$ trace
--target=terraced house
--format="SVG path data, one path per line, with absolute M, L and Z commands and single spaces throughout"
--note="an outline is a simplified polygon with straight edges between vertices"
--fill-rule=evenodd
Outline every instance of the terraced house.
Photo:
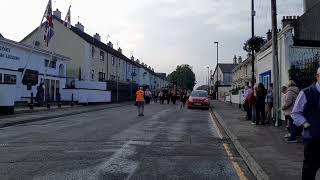
M 61 19 L 61 13 L 58 9 L 54 12 L 53 21 L 55 34 L 52 38 L 48 47 L 43 40 L 44 27 L 38 28 L 25 37 L 21 42 L 27 44 L 33 44 L 40 48 L 47 49 L 66 56 L 72 59 L 67 66 L 67 76 L 69 80 L 98 81 L 118 81 L 122 83 L 127 83 L 131 82 L 150 87 L 155 90 L 157 88 L 163 88 L 158 83 L 162 77 L 157 76 L 153 69 L 135 60 L 134 57 L 128 58 L 122 53 L 122 49 L 120 47 L 116 50 L 111 42 L 105 43 L 101 42 L 101 36 L 97 33 L 92 36 L 86 33 L 83 25 L 79 22 L 74 26 L 67 27 Z

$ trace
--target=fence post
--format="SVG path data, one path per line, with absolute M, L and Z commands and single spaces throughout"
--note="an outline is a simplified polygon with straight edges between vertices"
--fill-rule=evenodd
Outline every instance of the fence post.
M 74 94 L 72 92 L 71 101 L 71 106 L 74 106 Z
M 31 98 L 30 105 L 30 109 L 33 110 L 34 106 L 34 99 L 33 95 L 34 97 L 33 92 L 31 92 Z

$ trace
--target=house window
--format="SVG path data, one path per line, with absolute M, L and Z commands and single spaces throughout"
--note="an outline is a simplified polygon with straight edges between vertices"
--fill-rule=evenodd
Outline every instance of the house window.
M 100 72 L 99 73 L 99 81 L 105 81 L 105 77 L 106 73 Z
M 114 75 L 110 75 L 110 79 L 113 80 L 115 80 L 116 77 Z
M 2 74 L 0 72 L 0 85 L 3 81 L 2 80 Z
M 14 75 L 4 74 L 4 84 L 16 84 L 16 75 Z
M 91 70 L 91 78 L 93 81 L 94 77 L 94 70 Z
M 95 49 L 96 48 L 92 47 L 92 59 L 94 57 Z
M 104 61 L 104 52 L 102 51 L 100 51 L 100 60 L 103 61 Z
M 52 60 L 53 61 L 49 61 L 48 59 L 45 59 L 45 67 L 55 68 L 54 69 L 56 68 L 56 61 Z M 49 64 L 49 62 L 50 62 L 50 63 Z
M 113 66 L 115 64 L 115 60 L 114 56 L 112 56 L 112 59 L 111 62 Z

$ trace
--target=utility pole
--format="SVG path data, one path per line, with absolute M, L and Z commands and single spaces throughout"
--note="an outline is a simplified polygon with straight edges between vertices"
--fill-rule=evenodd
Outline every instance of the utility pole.
M 272 42 L 273 62 L 273 81 L 274 81 L 273 85 L 274 103 L 275 105 L 273 109 L 273 117 L 275 118 L 276 122 L 275 126 L 279 126 L 279 112 L 280 104 L 279 77 L 279 72 L 278 53 L 278 41 L 277 32 L 278 34 L 277 25 L 277 7 L 276 0 L 271 0 L 271 4 L 272 24 Z
M 219 100 L 219 94 L 218 90 L 219 90 L 218 84 L 219 78 L 218 80 L 219 76 L 218 66 L 219 60 L 219 53 L 218 55 L 219 51 L 219 42 L 217 41 L 213 43 L 217 44 L 217 58 L 216 73 L 216 77 L 217 75 L 216 80 L 215 86 L 216 88 L 216 99 Z
M 207 66 L 208 72 L 208 83 L 207 81 L 208 85 L 208 94 L 210 94 L 210 77 L 209 66 Z
M 252 89 L 254 89 L 255 79 L 255 55 L 254 48 L 252 48 L 252 53 L 251 51 L 252 55 L 252 76 L 251 83 Z M 254 5 L 254 0 L 252 0 L 252 9 L 251 13 L 252 19 L 252 38 L 254 38 L 255 32 L 254 23 L 254 19 L 256 12 L 255 14 Z

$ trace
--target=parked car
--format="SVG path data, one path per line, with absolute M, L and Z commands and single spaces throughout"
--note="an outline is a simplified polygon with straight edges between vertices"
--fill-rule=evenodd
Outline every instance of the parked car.
M 208 92 L 204 90 L 193 90 L 187 102 L 187 106 L 189 109 L 194 108 L 200 108 L 209 109 L 210 105 L 209 99 L 208 96 Z

